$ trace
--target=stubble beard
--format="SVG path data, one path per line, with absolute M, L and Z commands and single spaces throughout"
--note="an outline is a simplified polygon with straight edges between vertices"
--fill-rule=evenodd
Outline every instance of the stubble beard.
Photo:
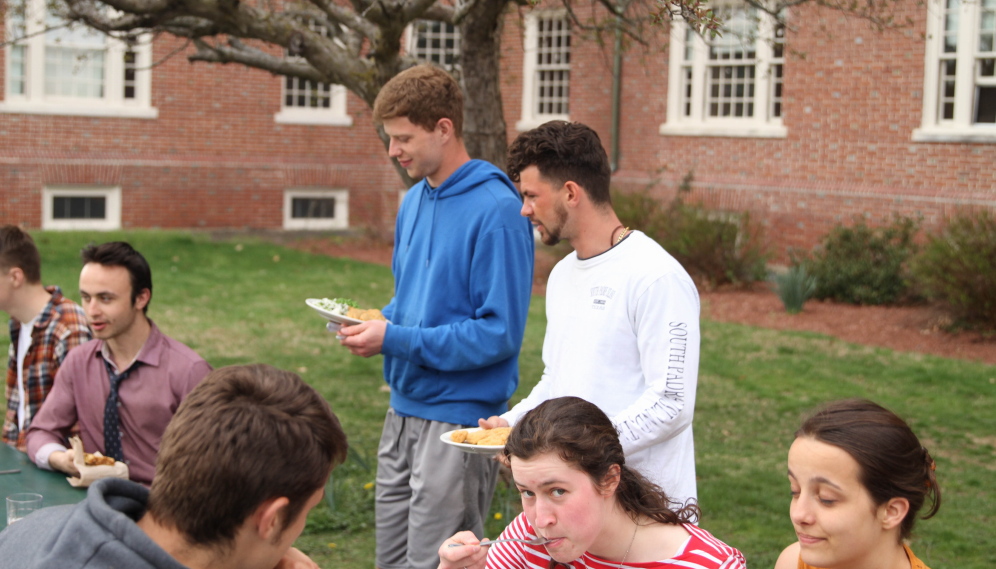
M 558 202 L 554 208 L 554 212 L 557 224 L 555 228 L 551 228 L 549 225 L 543 224 L 544 232 L 540 234 L 542 243 L 548 246 L 556 246 L 562 239 L 561 234 L 568 218 L 568 213 L 565 207 Z

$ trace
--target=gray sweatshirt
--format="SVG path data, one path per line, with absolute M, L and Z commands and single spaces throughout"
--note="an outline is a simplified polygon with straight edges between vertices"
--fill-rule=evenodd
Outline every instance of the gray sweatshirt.
M 102 479 L 91 486 L 84 501 L 74 506 L 59 506 L 44 508 L 13 524 L 0 533 L 0 565 L 5 569 L 74 569 L 78 568 L 165 569 L 183 569 L 185 568 L 149 538 L 135 523 L 144 513 L 149 494 L 148 489 L 131 481 L 116 479 Z

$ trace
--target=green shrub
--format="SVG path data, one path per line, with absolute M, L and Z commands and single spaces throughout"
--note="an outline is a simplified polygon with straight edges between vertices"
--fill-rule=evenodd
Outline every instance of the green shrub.
M 996 329 L 996 218 L 990 211 L 976 214 L 961 214 L 952 219 L 939 236 L 930 236 L 929 241 L 914 266 L 915 275 L 927 294 L 932 298 L 946 302 L 965 320 L 980 323 L 987 327 Z
M 787 272 L 774 275 L 772 279 L 775 285 L 776 291 L 786 310 L 790 314 L 796 314 L 802 311 L 803 306 L 814 294 L 816 290 L 816 279 L 807 273 L 804 267 L 797 265 L 789 268 Z
M 906 300 L 910 297 L 910 279 L 908 263 L 918 249 L 913 239 L 919 228 L 919 222 L 911 218 L 896 216 L 890 226 L 879 228 L 869 228 L 862 218 L 857 218 L 853 227 L 836 226 L 814 250 L 810 257 L 802 259 L 801 263 L 817 282 L 815 297 L 855 304 L 888 304 Z
M 612 197 L 614 209 L 624 225 L 640 230 L 658 242 L 698 281 L 706 281 L 712 286 L 726 284 L 743 285 L 765 279 L 766 263 L 770 256 L 762 225 L 752 220 L 748 212 L 737 215 L 724 214 L 684 203 L 684 190 L 668 205 L 649 195 L 647 190 L 628 193 L 615 192 Z

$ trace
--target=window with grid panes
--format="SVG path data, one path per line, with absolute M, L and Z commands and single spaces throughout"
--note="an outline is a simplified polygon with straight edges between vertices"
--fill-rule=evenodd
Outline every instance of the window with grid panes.
M 569 115 L 570 52 L 571 48 L 570 23 L 566 18 L 539 18 L 537 24 L 538 44 L 536 58 L 536 96 L 534 102 L 537 115 Z
M 154 119 L 158 113 L 151 105 L 150 87 L 151 73 L 146 69 L 151 63 L 151 37 L 145 34 L 132 47 L 121 40 L 76 24 L 67 27 L 61 19 L 48 12 L 45 0 L 17 0 L 7 12 L 7 38 L 14 41 L 5 47 L 7 64 L 5 101 L 0 102 L 0 112 L 97 116 L 116 116 Z
M 715 8 L 724 23 L 722 34 L 712 37 L 703 34 L 679 21 L 672 26 L 667 121 L 659 130 L 663 135 L 784 137 L 787 133 L 781 122 L 783 110 L 784 28 L 754 8 L 745 4 L 725 4 Z
M 48 230 L 115 230 L 121 228 L 121 190 L 117 187 L 44 187 L 42 191 L 42 228 Z
M 527 130 L 550 120 L 569 120 L 571 44 L 571 22 L 560 12 L 549 13 L 531 13 L 526 19 L 526 37 L 523 84 L 522 118 L 517 125 L 518 130 Z
M 331 230 L 348 228 L 349 194 L 347 190 L 319 189 L 289 189 L 284 191 L 284 228 L 291 230 Z
M 443 22 L 424 20 L 418 20 L 412 24 L 409 48 L 409 52 L 419 60 L 425 62 L 433 63 L 449 71 L 459 67 L 460 39 L 459 28 Z
M 921 127 L 913 132 L 913 140 L 942 142 L 951 141 L 996 141 L 996 0 L 933 0 L 929 7 L 925 76 L 923 121 Z
M 346 103 L 346 90 L 344 86 L 334 84 L 317 82 L 297 77 L 283 77 L 281 111 L 274 116 L 277 123 L 298 124 L 321 124 L 337 126 L 351 126 L 352 118 L 347 114 Z M 330 37 L 329 28 L 313 20 L 308 20 L 308 28 L 325 37 Z

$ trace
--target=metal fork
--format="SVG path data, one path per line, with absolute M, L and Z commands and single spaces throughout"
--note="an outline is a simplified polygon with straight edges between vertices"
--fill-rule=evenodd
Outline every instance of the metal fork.
M 499 539 L 480 543 L 481 546 L 484 547 L 503 542 L 520 542 L 529 545 L 544 545 L 553 541 L 543 537 L 537 537 L 532 539 L 525 539 L 511 538 Z M 454 543 L 447 546 L 451 548 L 463 546 L 469 544 L 460 544 Z

